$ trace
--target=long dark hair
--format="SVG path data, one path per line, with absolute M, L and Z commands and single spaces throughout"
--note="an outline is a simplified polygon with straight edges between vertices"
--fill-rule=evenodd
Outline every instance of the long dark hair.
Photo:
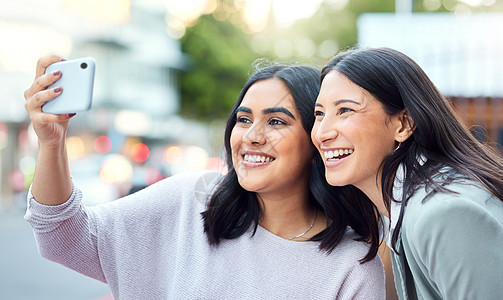
M 391 201 L 402 201 L 402 206 L 397 225 L 392 238 L 392 247 L 396 249 L 396 244 L 402 223 L 405 208 L 409 199 L 420 185 L 424 184 L 434 192 L 451 192 L 443 186 L 454 179 L 450 176 L 433 180 L 434 175 L 439 173 L 445 165 L 465 177 L 480 183 L 503 202 L 503 159 L 494 149 L 477 141 L 467 128 L 455 114 L 448 101 L 438 90 L 418 64 L 401 52 L 387 48 L 349 50 L 338 54 L 322 70 L 322 81 L 328 72 L 335 70 L 343 74 L 356 84 L 370 93 L 381 102 L 386 113 L 390 116 L 405 111 L 413 133 L 397 150 L 387 155 L 381 165 L 382 175 L 382 190 L 384 203 L 389 213 Z M 397 169 L 402 163 L 405 168 L 404 192 L 401 200 L 393 199 L 393 185 Z
M 251 76 L 244 86 L 227 122 L 224 138 L 224 143 L 228 171 L 219 183 L 211 197 L 206 211 L 202 213 L 204 224 L 204 230 L 211 245 L 218 245 L 222 239 L 233 239 L 243 235 L 253 224 L 255 233 L 262 213 L 256 194 L 243 189 L 239 184 L 236 172 L 233 166 L 230 142 L 231 133 L 236 123 L 236 112 L 249 88 L 258 81 L 274 78 L 282 80 L 287 86 L 294 99 L 296 107 L 302 118 L 302 125 L 309 136 L 314 122 L 313 108 L 320 89 L 320 71 L 314 68 L 306 66 L 296 66 L 272 65 L 259 70 Z M 346 231 L 348 224 L 361 236 L 361 240 L 371 242 L 370 250 L 361 261 L 366 263 L 377 255 L 378 241 L 377 221 L 367 216 L 373 213 L 373 205 L 370 201 L 362 202 L 358 197 L 358 192 L 350 188 L 340 188 L 329 186 L 324 176 L 324 166 L 320 155 L 316 152 L 313 158 L 313 163 L 310 180 L 310 193 L 309 200 L 311 205 L 324 212 L 327 217 L 327 228 L 315 236 L 311 240 L 320 242 L 320 248 L 330 253 L 337 245 Z

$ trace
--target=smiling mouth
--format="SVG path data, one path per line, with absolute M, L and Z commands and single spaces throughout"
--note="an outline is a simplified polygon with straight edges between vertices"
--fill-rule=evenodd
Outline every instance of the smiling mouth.
M 340 150 L 336 150 L 324 151 L 324 157 L 329 161 L 333 161 L 342 159 L 352 154 L 353 153 L 353 149 L 338 149 Z
M 271 162 L 275 160 L 275 158 L 267 156 L 259 155 L 245 155 L 244 154 L 243 159 L 245 162 L 256 163 L 262 163 Z

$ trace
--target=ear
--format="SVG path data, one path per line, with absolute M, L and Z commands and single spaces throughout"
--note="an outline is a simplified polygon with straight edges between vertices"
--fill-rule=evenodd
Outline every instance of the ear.
M 395 139 L 397 142 L 401 143 L 405 141 L 412 135 L 415 128 L 414 122 L 410 116 L 409 116 L 405 110 L 402 110 L 401 112 L 394 116 L 394 124 L 396 124 Z

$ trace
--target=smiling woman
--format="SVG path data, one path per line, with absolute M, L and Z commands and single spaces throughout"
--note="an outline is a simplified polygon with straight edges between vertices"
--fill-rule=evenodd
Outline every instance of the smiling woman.
M 393 267 L 397 291 L 401 299 L 499 299 L 503 293 L 501 282 L 503 273 L 503 158 L 488 145 L 481 144 L 459 120 L 449 103 L 441 94 L 417 63 L 401 52 L 386 47 L 344 51 L 335 56 L 324 68 L 321 75 L 322 83 L 315 110 L 316 120 L 312 133 L 312 140 L 325 159 L 325 174 L 329 183 L 335 186 L 353 186 L 364 192 L 379 210 L 371 218 L 379 218 L 381 214 L 391 233 L 385 236 L 387 244 L 392 248 Z M 351 154 L 343 157 L 334 155 L 343 151 Z

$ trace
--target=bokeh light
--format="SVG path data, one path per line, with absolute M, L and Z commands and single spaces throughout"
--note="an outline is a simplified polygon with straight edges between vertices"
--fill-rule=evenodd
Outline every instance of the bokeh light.
M 77 159 L 85 155 L 85 146 L 84 142 L 81 137 L 76 136 L 72 136 L 72 137 L 67 138 L 67 149 L 68 155 L 70 160 Z
M 121 110 L 116 114 L 114 122 L 115 126 L 119 132 L 125 135 L 134 136 L 142 136 L 147 134 L 151 130 L 152 124 L 152 120 L 150 116 L 144 112 L 140 111 L 126 110 Z
M 3 41 L 10 41 L 10 43 L 4 43 L 0 44 L 0 64 L 5 71 L 20 72 L 30 74 L 34 71 L 35 64 L 38 58 L 47 55 L 47 53 L 58 53 L 64 56 L 68 55 L 71 51 L 73 46 L 71 38 L 67 35 L 49 26 L 38 24 L 32 24 L 21 22 L 16 22 L 0 20 L 0 39 Z M 16 47 L 11 46 L 16 44 Z M 38 45 L 35 47 L 32 45 Z
M 94 141 L 93 146 L 95 151 L 100 154 L 108 154 L 111 150 L 113 146 L 112 142 L 110 138 L 106 136 L 98 136 Z
M 20 192 L 24 190 L 26 188 L 27 184 L 25 176 L 22 171 L 18 168 L 14 168 L 9 174 L 8 179 L 10 185 L 15 192 Z
M 99 176 L 103 182 L 111 184 L 118 183 L 128 182 L 131 178 L 133 174 L 133 168 L 131 164 L 127 158 L 122 155 L 116 154 L 112 154 L 106 159 L 101 168 Z
M 224 161 L 221 159 L 217 157 L 211 157 L 207 159 L 207 161 L 205 169 L 218 172 L 224 174 L 228 172 L 227 167 Z
M 185 161 L 190 170 L 201 170 L 206 168 L 207 161 L 208 159 L 208 155 L 207 151 L 202 148 L 195 146 L 190 146 L 186 148 L 185 153 Z
M 26 156 L 21 159 L 19 163 L 19 168 L 23 175 L 24 175 L 25 185 L 27 188 L 32 181 L 34 176 L 35 168 L 36 164 L 36 160 L 35 158 L 30 156 Z
M 134 145 L 133 144 L 130 155 L 133 160 L 140 163 L 144 162 L 148 159 L 150 154 L 150 150 L 148 146 L 142 143 L 138 143 Z
M 177 146 L 169 146 L 164 152 L 164 159 L 168 164 L 172 164 L 173 165 L 182 163 L 184 158 L 184 152 L 182 148 Z
M 146 184 L 149 185 L 153 184 L 153 183 L 157 182 L 163 178 L 163 177 L 160 171 L 156 169 L 152 168 L 150 168 L 146 170 L 144 179 Z
M 5 148 L 7 146 L 8 136 L 8 129 L 7 124 L 0 122 L 0 150 Z
M 271 0 L 274 14 L 277 25 L 285 28 L 290 26 L 297 20 L 311 17 L 316 11 L 323 0 L 311 0 L 307 1 L 303 0 Z

